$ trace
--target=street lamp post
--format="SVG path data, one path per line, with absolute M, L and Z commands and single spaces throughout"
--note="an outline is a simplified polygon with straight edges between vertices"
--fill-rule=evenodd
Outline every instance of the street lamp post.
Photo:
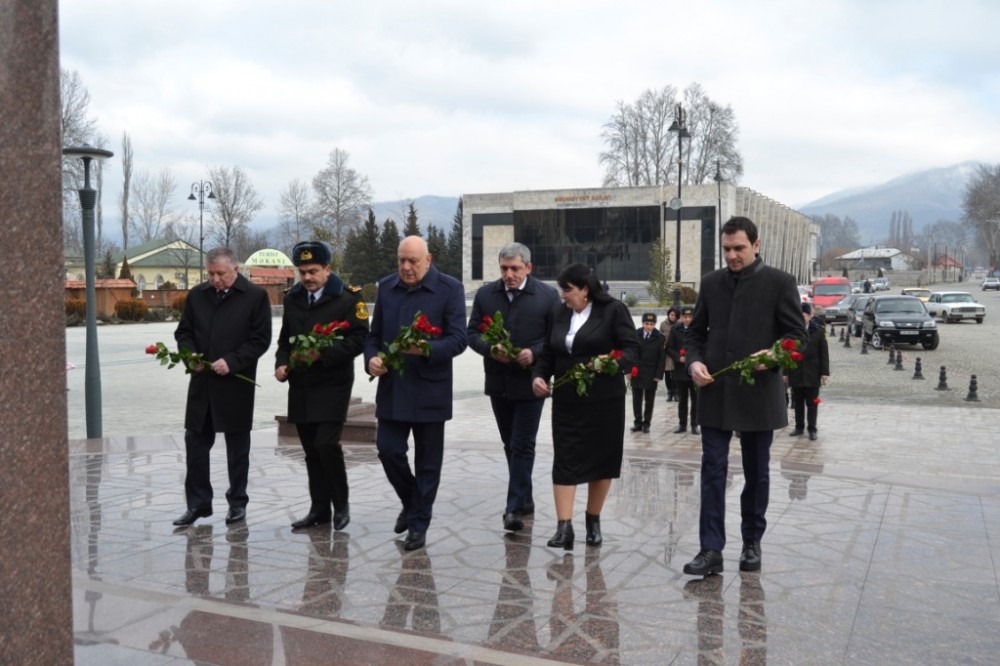
M 681 244 L 682 172 L 683 166 L 682 139 L 690 139 L 691 136 L 686 126 L 686 115 L 681 104 L 677 103 L 674 110 L 674 120 L 668 131 L 677 133 L 678 153 L 678 188 L 677 197 L 669 202 L 669 206 L 676 211 L 676 228 L 675 249 L 676 253 L 675 262 L 674 306 L 679 308 L 681 303 L 681 270 L 680 266 L 681 254 Z
M 204 282 L 204 257 L 203 244 L 204 240 L 203 223 L 203 214 L 205 203 L 205 199 L 215 199 L 212 184 L 208 181 L 199 181 L 192 184 L 190 193 L 188 200 L 197 200 L 199 205 L 199 282 Z
M 101 378 L 96 324 L 97 306 L 96 300 L 95 245 L 95 211 L 98 191 L 90 187 L 90 162 L 112 157 L 112 152 L 85 144 L 81 146 L 63 148 L 63 156 L 82 158 L 84 166 L 84 185 L 78 191 L 82 212 L 86 289 L 86 344 L 85 389 L 86 430 L 88 439 L 102 437 L 102 419 Z
M 717 202 L 718 242 L 719 268 L 724 268 L 724 260 L 722 248 L 722 238 L 721 240 L 723 222 L 722 218 L 721 201 L 721 184 L 723 179 L 721 173 L 721 160 L 717 158 L 716 171 L 714 179 L 717 184 L 718 198 Z

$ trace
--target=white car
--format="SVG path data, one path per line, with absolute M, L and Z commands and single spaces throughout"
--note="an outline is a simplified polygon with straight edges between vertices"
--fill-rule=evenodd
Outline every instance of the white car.
M 933 292 L 925 305 L 931 317 L 940 317 L 944 323 L 956 322 L 965 319 L 974 319 L 977 324 L 982 324 L 985 316 L 985 306 L 977 302 L 969 292 L 959 292 L 950 291 L 946 292 Z

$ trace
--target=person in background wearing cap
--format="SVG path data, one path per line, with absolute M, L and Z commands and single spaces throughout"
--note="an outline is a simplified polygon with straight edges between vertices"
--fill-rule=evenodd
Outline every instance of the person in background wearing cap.
M 813 441 L 817 440 L 817 417 L 820 386 L 825 385 L 830 374 L 828 345 L 824 328 L 815 321 L 812 315 L 812 304 L 802 303 L 801 307 L 807 330 L 807 342 L 800 350 L 804 357 L 795 368 L 787 371 L 787 381 L 792 393 L 792 401 L 795 417 L 795 427 L 788 435 L 793 436 L 801 436 L 807 423 L 809 440 Z
M 673 359 L 666 353 L 663 374 L 665 386 L 667 390 L 666 402 L 673 402 L 676 398 L 676 390 L 673 378 L 673 372 L 674 366 Z M 664 321 L 660 324 L 659 329 L 665 345 L 671 329 L 679 322 L 680 312 L 677 307 L 671 306 L 668 310 Z
M 316 241 L 299 242 L 293 249 L 292 258 L 299 275 L 299 282 L 288 291 L 284 299 L 284 311 L 275 362 L 275 378 L 280 382 L 288 381 L 288 422 L 295 424 L 304 452 L 311 506 L 304 517 L 292 523 L 293 528 L 302 529 L 333 522 L 334 530 L 342 530 L 350 522 L 348 481 L 343 449 L 340 440 L 348 410 L 354 378 L 354 359 L 361 353 L 368 330 L 368 313 L 360 288 L 347 285 L 331 271 L 332 250 L 324 243 Z M 346 330 L 340 329 L 341 340 L 306 355 L 293 351 L 292 337 L 312 332 L 315 325 L 344 321 L 350 324 Z
M 465 292 L 462 283 L 434 267 L 426 241 L 418 236 L 408 236 L 401 241 L 397 251 L 398 273 L 380 279 L 368 337 L 364 346 L 365 368 L 370 375 L 378 378 L 376 398 L 377 436 L 376 447 L 386 475 L 403 505 L 393 528 L 397 534 L 408 531 L 403 548 L 409 551 L 423 548 L 439 484 L 443 459 L 445 422 L 452 418 L 453 396 L 453 358 L 463 352 L 467 345 Z M 386 366 L 377 354 L 396 338 L 403 326 L 411 326 L 418 312 L 426 315 L 430 324 L 442 329 L 441 334 L 428 340 L 429 354 L 417 346 L 403 352 L 406 364 L 402 373 Z M 414 470 L 410 468 L 408 457 L 410 432 L 414 438 Z
M 702 430 L 701 496 L 699 531 L 701 551 L 683 568 L 684 574 L 701 576 L 723 572 L 722 551 L 726 544 L 725 521 L 726 495 L 730 444 L 733 432 L 739 430 L 744 487 L 740 497 L 742 549 L 739 564 L 740 571 L 758 571 L 761 567 L 761 540 L 766 528 L 765 516 L 769 498 L 769 462 L 774 430 L 788 425 L 782 373 L 758 364 L 753 374 L 754 384 L 742 381 L 740 372 L 725 372 L 713 378 L 713 373 L 755 354 L 768 352 L 774 343 L 785 338 L 804 342 L 805 329 L 800 307 L 801 299 L 794 276 L 764 264 L 759 255 L 760 243 L 757 227 L 748 217 L 731 217 L 723 226 L 721 236 L 726 267 L 703 275 L 692 322 L 685 335 L 688 371 L 699 390 L 698 421 Z
M 685 347 L 685 335 L 691 324 L 694 310 L 691 306 L 683 306 L 680 311 L 680 321 L 671 329 L 666 342 L 666 352 L 673 362 L 672 378 L 674 382 L 678 405 L 678 417 L 679 423 L 673 432 L 679 434 L 687 431 L 689 404 L 691 429 L 692 434 L 696 435 L 700 434 L 697 417 L 698 413 L 698 394 L 695 386 L 688 373 L 687 356 L 687 351 Z
M 480 287 L 476 292 L 467 329 L 468 345 L 483 357 L 485 376 L 485 393 L 490 396 L 490 401 L 508 465 L 509 480 L 505 507 L 502 517 L 504 530 L 518 531 L 524 528 L 523 517 L 534 514 L 532 478 L 537 433 L 545 399 L 534 395 L 531 385 L 532 378 L 530 369 L 544 345 L 545 334 L 559 300 L 556 290 L 530 275 L 532 268 L 530 249 L 516 241 L 501 248 L 498 258 L 501 278 Z M 515 357 L 507 357 L 498 346 L 492 346 L 482 339 L 483 316 L 491 316 L 500 311 L 513 345 L 522 349 Z
M 666 359 L 665 340 L 656 326 L 657 318 L 655 313 L 643 313 L 641 320 L 642 325 L 637 331 L 639 339 L 639 349 L 638 374 L 630 379 L 631 384 L 634 421 L 631 431 L 649 433 L 656 391 Z M 642 406 L 645 399 L 645 408 Z
M 271 309 L 267 292 L 239 273 L 239 261 L 229 248 L 216 248 L 207 252 L 205 257 L 208 280 L 190 290 L 174 336 L 179 348 L 202 354 L 211 367 L 191 373 L 185 415 L 186 476 L 185 480 L 186 512 L 172 523 L 177 526 L 189 526 L 199 518 L 213 515 L 213 491 L 210 479 L 210 453 L 217 432 L 225 433 L 229 479 L 227 525 L 244 520 L 246 515 L 250 441 L 256 384 L 239 378 L 236 374 L 255 379 L 258 359 L 268 350 L 271 339 Z

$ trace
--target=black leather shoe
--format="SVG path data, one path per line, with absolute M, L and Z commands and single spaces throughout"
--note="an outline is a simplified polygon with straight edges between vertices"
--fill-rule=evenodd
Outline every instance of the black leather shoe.
M 761 548 L 759 542 L 744 541 L 743 547 L 739 562 L 739 570 L 747 572 L 759 571 L 761 567 Z
M 678 434 L 683 433 L 687 431 L 686 425 L 680 425 L 672 431 L 674 434 Z
M 512 531 L 521 531 L 524 527 L 523 520 L 516 514 L 518 513 L 508 512 L 503 514 L 503 526 L 505 530 Z
M 246 520 L 246 512 L 245 507 L 231 507 L 227 513 L 225 520 L 226 525 Z
M 406 538 L 404 545 L 404 550 L 409 551 L 416 550 L 425 547 L 426 541 L 426 531 L 419 531 L 410 530 Z
M 692 561 L 684 565 L 683 570 L 684 574 L 691 575 L 699 575 L 704 576 L 723 572 L 723 559 L 721 551 L 711 550 L 701 550 Z
M 189 509 L 180 517 L 173 521 L 173 525 L 178 526 L 191 526 L 198 518 L 209 517 L 214 514 L 211 509 L 201 509 L 193 510 Z
M 647 424 L 642 426 L 642 431 L 645 435 L 650 433 L 650 425 Z
M 557 524 L 557 529 L 555 535 L 546 543 L 550 547 L 562 548 L 565 550 L 572 550 L 574 544 L 575 534 L 570 520 L 560 520 Z
M 811 441 L 816 441 L 817 439 L 817 435 L 816 431 L 810 431 L 808 434 L 808 439 Z
M 345 505 L 343 509 L 339 510 L 335 510 L 333 520 L 333 529 L 338 531 L 343 529 L 350 523 L 350 513 L 349 506 Z
M 294 529 L 303 529 L 329 523 L 332 517 L 328 514 L 324 515 L 317 514 L 310 512 L 303 518 L 292 523 L 291 526 Z
M 695 435 L 699 435 L 700 433 L 700 427 L 697 425 L 695 425 L 691 427 L 691 433 Z
M 394 527 L 394 532 L 397 534 L 401 534 L 407 530 L 407 514 L 408 512 L 406 508 L 403 508 L 397 517 Z
M 633 425 L 630 429 L 631 432 L 638 432 L 642 430 L 643 426 L 640 424 L 635 424 L 637 425 Z
M 600 516 L 585 513 L 586 531 L 586 544 L 589 546 L 600 546 L 603 540 L 601 531 L 600 520 Z
M 791 437 L 795 437 L 800 436 L 803 434 L 804 430 L 800 428 L 796 428 L 789 432 L 789 436 Z

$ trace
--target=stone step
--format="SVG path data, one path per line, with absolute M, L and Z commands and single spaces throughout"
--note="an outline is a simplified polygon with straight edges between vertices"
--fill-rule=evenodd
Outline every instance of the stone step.
M 375 442 L 377 423 L 375 416 L 375 403 L 365 402 L 358 397 L 352 397 L 348 407 L 348 414 L 341 437 L 343 443 L 358 443 L 371 444 Z M 298 444 L 298 434 L 295 425 L 288 422 L 287 415 L 275 415 L 278 426 L 279 443 L 284 444 Z

